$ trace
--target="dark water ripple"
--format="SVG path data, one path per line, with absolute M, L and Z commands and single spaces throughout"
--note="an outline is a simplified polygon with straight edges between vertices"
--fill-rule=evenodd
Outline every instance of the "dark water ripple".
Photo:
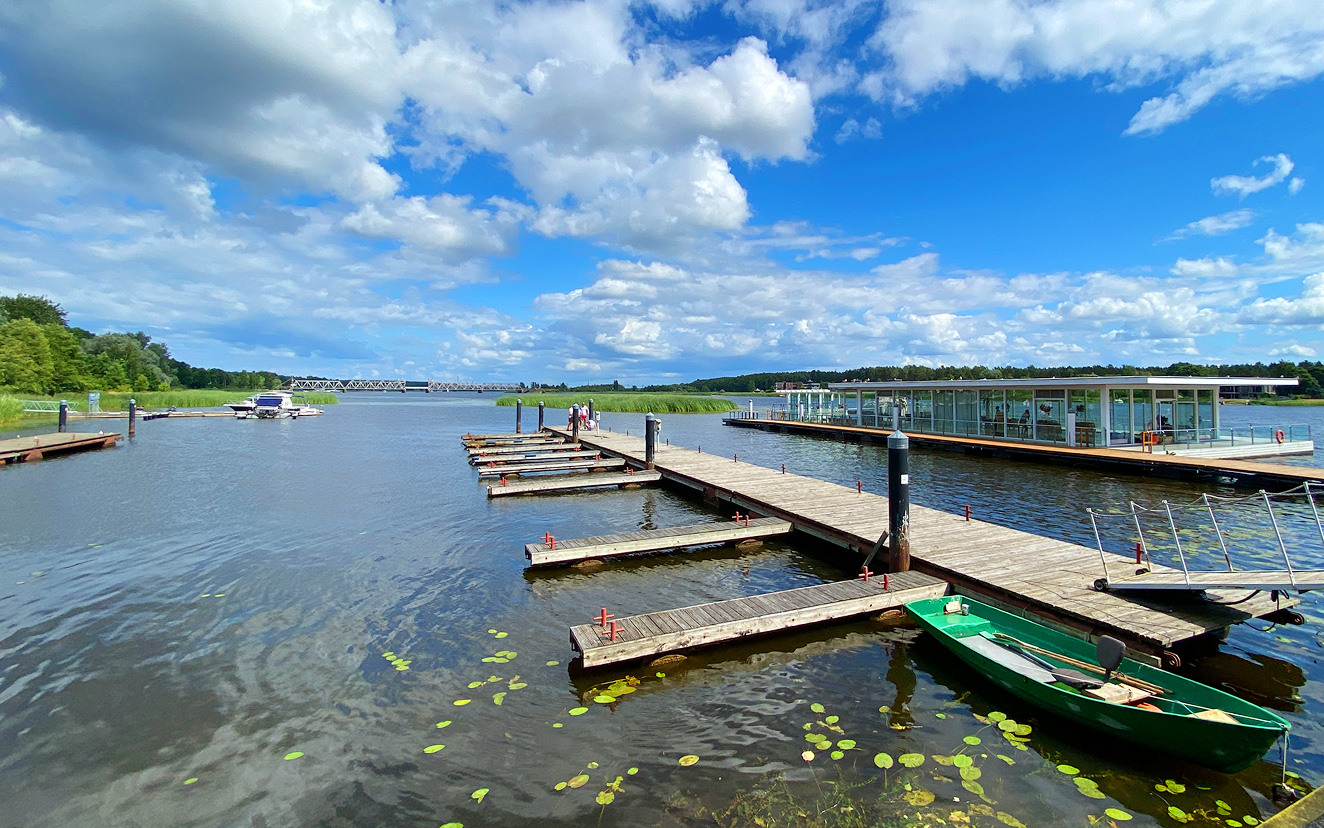
M 698 824 L 729 810 L 739 791 L 776 784 L 811 805 L 827 775 L 858 788 L 863 806 L 882 793 L 873 751 L 950 753 L 980 726 L 971 715 L 1000 709 L 1037 729 L 1014 765 L 981 759 L 989 796 L 1029 825 L 1082 821 L 1116 804 L 1144 820 L 1168 819 L 1151 783 L 1178 773 L 1193 784 L 1190 804 L 1223 799 L 1240 813 L 1267 815 L 1270 761 L 1231 778 L 1091 746 L 986 687 L 913 631 L 865 621 L 706 651 L 677 666 L 581 672 L 568 668 L 567 629 L 606 607 L 620 615 L 782 589 L 849 576 L 832 554 L 774 541 L 757 550 L 709 549 L 689 555 L 632 558 L 593 571 L 525 572 L 522 545 L 548 532 L 563 538 L 715 519 L 704 505 L 656 489 L 488 502 L 458 445 L 462 432 L 508 430 L 512 413 L 478 397 L 350 396 L 321 419 L 273 423 L 197 420 L 143 422 L 136 440 L 113 450 L 0 470 L 0 812 L 13 825 L 395 825 Z M 1094 543 L 1084 507 L 1192 500 L 1201 491 L 1186 484 L 916 451 L 912 459 L 915 501 L 1047 535 Z M 1321 611 L 1312 596 L 1301 607 L 1313 623 L 1301 628 L 1235 629 L 1216 654 L 1191 668 L 1197 677 L 1283 712 L 1294 722 L 1292 767 L 1311 780 L 1319 773 Z M 662 434 L 678 443 L 876 491 L 886 488 L 885 448 L 724 428 L 716 416 L 667 416 Z M 817 701 L 860 746 L 840 762 L 807 767 L 799 756 Z M 1069 762 L 1097 779 L 1111 800 L 1088 800 L 1047 763 Z M 640 683 L 612 706 L 592 702 L 593 688 L 629 676 Z M 1249 522 L 1240 554 L 1262 556 L 1262 525 Z M 954 782 L 928 777 L 925 783 L 942 796 L 970 799 Z M 593 799 L 618 774 L 624 789 L 606 809 Z M 642 426 L 637 415 L 605 414 L 605 423 L 618 431 Z M 555 792 L 555 785 L 586 771 L 592 779 L 583 789 Z M 396 671 L 381 655 L 388 650 L 412 661 L 409 672 Z M 507 664 L 480 661 L 501 649 L 518 652 Z M 688 752 L 702 757 L 693 768 L 676 763 Z M 469 795 L 482 786 L 492 789 L 481 805 Z

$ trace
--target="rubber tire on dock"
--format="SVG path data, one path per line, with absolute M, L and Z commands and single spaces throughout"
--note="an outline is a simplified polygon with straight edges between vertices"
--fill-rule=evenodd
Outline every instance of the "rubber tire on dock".
M 1107 578 L 1099 578 L 1094 581 L 1093 587 L 1096 591 L 1105 592 L 1109 591 L 1109 582 Z

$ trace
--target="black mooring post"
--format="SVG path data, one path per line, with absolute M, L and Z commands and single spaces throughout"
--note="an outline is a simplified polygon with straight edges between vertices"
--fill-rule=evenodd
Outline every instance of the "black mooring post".
M 58 431 L 62 433 L 67 430 L 68 412 L 68 404 L 67 400 L 61 400 L 59 406 Z
M 888 436 L 889 504 L 889 571 L 894 572 L 905 572 L 910 570 L 908 444 L 910 439 L 898 429 Z
M 137 408 L 135 399 L 129 399 L 128 420 L 128 435 L 131 437 L 135 435 L 136 427 L 136 418 Z
M 522 399 L 517 398 L 515 406 L 515 433 L 518 434 L 522 433 Z
M 572 433 L 572 442 L 577 445 L 579 441 L 579 420 L 580 406 L 576 403 L 571 410 L 572 418 L 572 423 L 571 427 Z
M 538 406 L 538 431 L 540 432 L 544 430 L 545 412 L 545 401 L 539 401 Z
M 645 451 L 646 469 L 650 470 L 654 469 L 656 442 L 656 416 L 651 412 L 646 414 L 645 433 Z
M 588 419 L 591 421 L 595 421 L 595 406 L 594 401 L 591 397 L 588 402 Z

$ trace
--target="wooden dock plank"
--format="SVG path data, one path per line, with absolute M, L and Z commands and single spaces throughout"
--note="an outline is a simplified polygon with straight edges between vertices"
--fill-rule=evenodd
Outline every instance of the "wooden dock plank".
M 1276 602 L 1265 592 L 1233 607 L 1211 601 L 1179 606 L 1128 595 L 1094 591 L 1093 582 L 1105 573 L 1096 549 L 912 504 L 912 564 L 916 569 L 949 580 L 972 595 L 1038 614 L 1043 620 L 1088 638 L 1106 633 L 1121 638 L 1138 651 L 1154 656 L 1185 640 L 1296 604 L 1298 599 L 1280 592 Z M 796 529 L 866 554 L 888 526 L 888 508 L 886 496 L 843 486 L 671 445 L 657 449 L 656 467 L 668 481 L 702 491 L 712 491 L 738 509 L 790 522 Z M 581 443 L 609 455 L 642 462 L 643 439 L 607 432 L 581 435 Z M 1108 555 L 1108 573 L 1134 573 L 1134 561 L 1124 556 Z
M 759 518 L 739 523 L 734 521 L 650 530 L 629 533 L 556 541 L 553 548 L 545 543 L 530 543 L 525 546 L 525 553 L 531 566 L 541 566 L 648 551 L 656 551 L 774 536 L 789 533 L 792 528 L 791 523 L 773 518 Z
M 18 437 L 0 440 L 0 464 L 5 464 L 37 460 L 60 454 L 91 450 L 114 446 L 122 436 L 118 433 L 91 433 L 57 432 L 26 437 Z
M 509 483 L 506 485 L 492 484 L 488 486 L 488 498 L 507 496 L 538 494 L 594 488 L 617 487 L 624 485 L 655 483 L 661 480 L 661 474 L 655 471 L 640 471 L 633 474 L 622 473 L 580 474 Z
M 946 594 L 946 582 L 918 573 L 906 573 L 907 578 L 897 580 L 885 591 L 878 582 L 838 582 L 634 616 L 618 622 L 616 641 L 611 640 L 610 631 L 596 624 L 572 626 L 570 633 L 572 646 L 581 655 L 583 667 L 588 668 L 737 640 L 749 636 L 783 631 L 814 624 L 845 619 L 900 606 L 905 603 Z M 635 621 L 652 622 L 666 620 L 679 629 L 666 633 L 649 633 Z M 785 607 L 780 609 L 764 610 L 756 602 Z

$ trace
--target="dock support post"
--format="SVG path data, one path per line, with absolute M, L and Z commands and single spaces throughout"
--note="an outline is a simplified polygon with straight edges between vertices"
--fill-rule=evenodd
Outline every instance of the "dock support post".
M 517 398 L 515 406 L 515 433 L 518 434 L 522 433 L 522 399 Z
M 591 397 L 588 402 L 588 419 L 591 421 L 595 421 L 595 406 L 594 401 Z
M 538 406 L 538 432 L 540 433 L 544 430 L 545 414 L 545 401 L 539 401 Z
M 134 437 L 136 429 L 136 415 L 137 411 L 136 400 L 131 398 L 129 401 L 128 416 L 128 436 Z
M 67 430 L 68 412 L 68 401 L 62 399 L 59 404 L 58 428 L 58 432 L 62 433 Z
M 572 443 L 577 445 L 579 442 L 579 422 L 580 406 L 576 404 L 571 408 L 572 418 L 572 423 L 571 427 L 572 433 Z
M 909 511 L 908 437 L 898 429 L 888 436 L 889 508 L 889 571 L 894 572 L 905 572 L 910 570 Z
M 653 471 L 655 462 L 656 438 L 656 425 L 657 421 L 655 415 L 651 412 L 646 414 L 645 433 L 645 459 L 646 463 L 645 468 Z

